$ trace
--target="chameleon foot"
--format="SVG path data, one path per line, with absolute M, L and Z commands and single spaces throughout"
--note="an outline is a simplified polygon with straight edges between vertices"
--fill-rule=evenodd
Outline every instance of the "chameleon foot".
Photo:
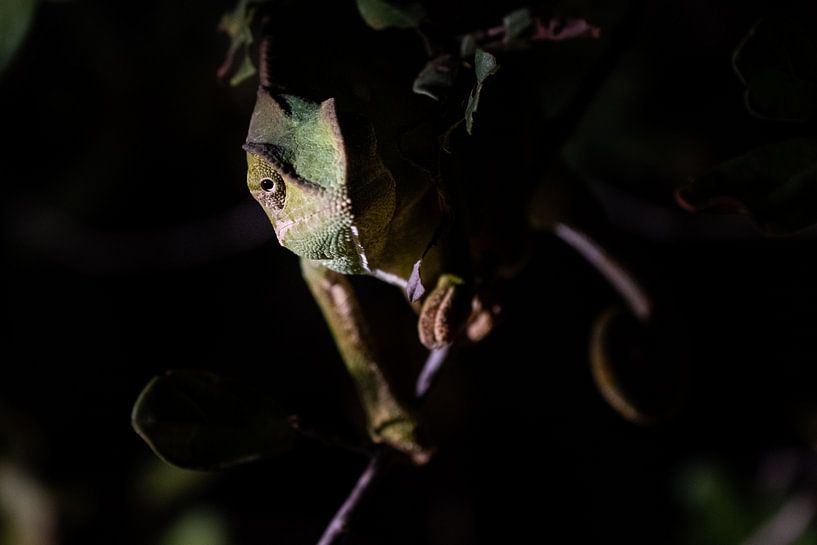
M 426 298 L 421 309 L 418 324 L 418 332 L 421 343 L 429 349 L 441 348 L 451 343 L 465 324 L 470 314 L 470 292 L 461 278 L 449 274 L 445 274 L 440 276 L 436 286 Z

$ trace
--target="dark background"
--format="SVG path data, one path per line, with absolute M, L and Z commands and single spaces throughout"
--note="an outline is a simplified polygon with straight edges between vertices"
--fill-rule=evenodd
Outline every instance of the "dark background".
M 56 543 L 174 543 L 167 533 L 180 519 L 214 525 L 229 537 L 184 544 L 314 543 L 366 463 L 360 456 L 309 443 L 283 456 L 206 477 L 163 467 L 130 427 L 130 408 L 147 380 L 168 368 L 202 368 L 245 379 L 312 411 L 358 417 L 353 392 L 324 324 L 301 279 L 296 258 L 275 244 L 272 229 L 245 189 L 243 142 L 254 100 L 254 83 L 229 88 L 214 76 L 229 42 L 215 27 L 231 2 L 121 2 L 42 2 L 24 45 L 0 79 L 3 201 L 3 372 L 0 381 L 0 469 L 22 473 L 50 498 Z M 625 540 L 631 543 L 721 543 L 719 536 L 746 537 L 789 498 L 815 485 L 817 409 L 814 333 L 817 322 L 813 230 L 788 239 L 764 237 L 742 216 L 690 216 L 675 205 L 671 193 L 689 177 L 786 131 L 748 115 L 730 59 L 736 45 L 771 2 L 651 2 L 565 152 L 609 217 L 619 249 L 643 273 L 679 326 L 674 341 L 690 365 L 685 408 L 668 423 L 646 429 L 624 421 L 604 403 L 590 378 L 586 347 L 594 318 L 617 298 L 592 269 L 552 235 L 539 235 L 529 264 L 510 288 L 506 322 L 486 342 L 458 351 L 431 397 L 443 446 L 427 468 L 398 467 L 384 478 L 358 517 L 349 543 L 545 543 L 564 535 L 572 542 Z M 551 44 L 530 59 L 510 56 L 485 94 L 474 149 L 488 152 L 486 171 L 500 174 L 522 144 L 510 130 L 522 117 L 513 97 L 542 95 L 527 113 L 544 116 L 563 102 L 608 41 Z M 411 31 L 370 32 L 348 2 L 314 13 L 316 28 L 334 27 L 331 37 L 404 63 L 408 83 L 425 60 Z M 432 13 L 459 32 L 495 24 L 516 4 L 474 5 L 452 2 Z M 302 20 L 283 31 L 280 54 L 309 62 L 331 52 L 326 37 Z M 603 28 L 621 22 L 627 3 L 579 2 L 545 6 L 548 11 L 582 14 Z M 399 305 L 399 293 L 363 282 L 362 287 Z M 507 189 L 513 180 L 498 175 L 496 184 Z M 521 90 L 525 82 L 554 84 Z M 799 543 L 817 543 L 814 530 Z M 720 504 L 708 491 L 725 490 Z

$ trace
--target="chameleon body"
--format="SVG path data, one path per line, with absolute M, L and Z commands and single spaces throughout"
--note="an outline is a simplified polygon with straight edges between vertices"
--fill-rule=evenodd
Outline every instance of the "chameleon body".
M 247 152 L 249 189 L 270 218 L 280 244 L 301 257 L 304 277 L 331 330 L 340 353 L 357 386 L 359 398 L 366 412 L 371 438 L 410 454 L 418 463 L 428 459 L 429 452 L 417 442 L 415 419 L 393 395 L 362 309 L 346 276 L 356 274 L 371 275 L 406 289 L 415 264 L 422 257 L 422 285 L 432 287 L 419 302 L 418 332 L 421 342 L 431 350 L 451 343 L 462 330 L 470 340 L 478 340 L 493 328 L 492 310 L 487 310 L 478 297 L 472 297 L 466 274 L 451 270 L 452 257 L 463 249 L 447 240 L 431 244 L 444 215 L 440 198 L 429 175 L 419 169 L 401 169 L 398 176 L 390 166 L 400 163 L 392 145 L 379 149 L 372 126 L 366 119 L 350 114 L 340 115 L 333 98 L 318 103 L 291 95 L 274 95 L 261 86 L 244 148 Z M 584 231 L 560 220 L 548 227 L 595 266 L 630 306 L 633 314 L 644 324 L 651 320 L 652 304 L 634 277 Z M 610 363 L 606 349 L 591 350 L 595 381 L 612 406 L 630 420 L 642 422 L 650 420 L 631 403 L 618 382 L 616 369 L 623 365 Z M 602 346 L 610 320 L 599 325 L 594 343 Z M 571 194 L 570 187 L 559 193 Z
M 428 248 L 443 215 L 428 174 L 416 172 L 397 181 L 380 157 L 373 128 L 365 118 L 351 114 L 339 115 L 334 99 L 315 102 L 291 95 L 274 95 L 261 86 L 245 144 L 248 164 L 247 184 L 253 197 L 260 203 L 272 223 L 279 243 L 301 257 L 304 277 L 333 334 L 340 353 L 357 386 L 359 396 L 366 411 L 371 437 L 412 455 L 417 462 L 427 458 L 427 452 L 416 442 L 413 418 L 394 397 L 380 365 L 376 348 L 363 312 L 345 275 L 365 273 L 405 289 L 417 260 L 423 257 L 423 280 L 433 286 L 422 302 L 418 324 L 420 340 L 429 348 L 438 348 L 450 343 L 467 318 L 463 305 L 465 288 L 455 275 L 442 273 L 441 245 Z

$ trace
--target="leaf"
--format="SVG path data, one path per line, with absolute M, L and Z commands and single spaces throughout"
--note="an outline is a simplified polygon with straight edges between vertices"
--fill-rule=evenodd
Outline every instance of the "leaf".
M 774 17 L 762 20 L 753 27 L 736 50 L 733 60 L 734 68 L 746 87 L 744 98 L 746 106 L 750 113 L 761 118 L 782 121 L 807 121 L 817 118 L 817 21 L 806 17 L 795 17 L 790 15 Z
M 477 43 L 476 37 L 472 34 L 467 34 L 462 37 L 460 42 L 459 53 L 461 58 L 467 58 L 471 57 L 475 54 Z
M 242 64 L 239 68 L 233 75 L 230 80 L 230 86 L 237 86 L 245 80 L 255 75 L 257 71 L 250 58 L 249 55 L 245 54 Z
M 234 10 L 223 15 L 217 29 L 227 34 L 231 41 L 224 61 L 217 71 L 218 77 L 223 80 L 227 78 L 228 74 L 234 70 L 236 54 L 244 47 L 244 56 L 241 66 L 236 70 L 230 80 L 230 84 L 234 86 L 255 74 L 255 69 L 249 55 L 249 47 L 254 41 L 251 27 L 255 14 L 255 9 L 250 7 L 250 3 L 263 3 L 263 0 L 240 0 Z
M 696 211 L 713 208 L 729 212 L 747 213 L 766 231 L 773 234 L 789 234 L 817 223 L 817 138 L 801 138 L 783 141 L 758 148 L 721 164 L 708 173 L 694 180 L 686 187 L 678 191 L 677 198 L 680 204 L 691 211 Z
M 485 80 L 492 75 L 496 73 L 499 69 L 495 56 L 477 47 L 474 60 L 477 82 L 470 94 L 465 113 L 466 129 L 469 135 L 473 133 L 474 115 L 477 111 L 482 90 Z
M 37 0 L 1 0 L 0 5 L 0 75 L 13 58 L 23 41 L 33 21 Z
M 504 41 L 507 43 L 519 39 L 531 29 L 534 25 L 534 20 L 528 8 L 522 8 L 511 12 L 503 18 L 503 23 L 505 31 Z
M 427 96 L 437 101 L 445 101 L 450 91 L 453 87 L 459 70 L 460 62 L 453 55 L 445 54 L 428 61 L 416 78 L 413 84 L 413 92 Z
M 478 83 L 482 84 L 490 76 L 496 73 L 499 68 L 495 56 L 479 48 L 475 52 L 475 70 Z
M 406 287 L 407 294 L 409 301 L 413 303 L 423 297 L 426 290 L 422 282 L 420 270 L 422 262 L 422 257 L 414 265 Z
M 425 16 L 425 9 L 421 4 L 412 2 L 406 3 L 389 0 L 357 0 L 358 11 L 368 26 L 376 30 L 381 30 L 387 28 L 416 28 Z
M 148 444 L 158 456 L 170 464 L 189 469 L 216 469 L 251 461 L 262 457 L 281 453 L 292 446 L 296 433 L 291 427 L 285 414 L 279 410 L 265 397 L 235 381 L 223 379 L 211 373 L 185 370 L 172 371 L 154 378 L 143 390 L 133 408 L 132 423 L 135 430 Z

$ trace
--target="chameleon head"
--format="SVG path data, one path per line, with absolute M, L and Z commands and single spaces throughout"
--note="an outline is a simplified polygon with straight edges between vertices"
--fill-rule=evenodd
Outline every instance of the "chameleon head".
M 344 274 L 367 273 L 383 249 L 395 206 L 395 183 L 390 173 L 378 158 L 372 126 L 367 121 L 352 116 L 339 119 L 333 99 L 315 103 L 290 95 L 273 96 L 261 87 L 244 148 L 247 152 L 248 168 L 247 182 L 251 194 L 262 206 L 272 223 L 280 244 L 302 257 Z

